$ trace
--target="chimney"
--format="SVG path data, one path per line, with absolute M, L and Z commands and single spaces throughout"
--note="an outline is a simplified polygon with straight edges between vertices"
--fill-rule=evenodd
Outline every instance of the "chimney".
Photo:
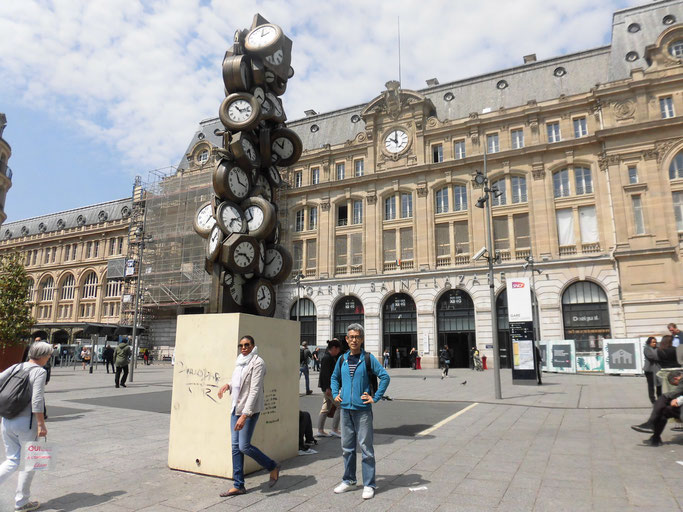
M 534 62 L 538 61 L 537 60 L 535 52 L 534 54 L 525 55 L 523 58 L 525 64 Z
M 305 110 L 304 112 L 307 118 L 308 117 L 309 117 L 317 115 L 317 113 L 316 111 L 312 109 L 307 109 L 309 110 Z
M 439 82 L 437 78 L 431 78 L 426 80 L 426 83 L 428 87 L 439 85 Z

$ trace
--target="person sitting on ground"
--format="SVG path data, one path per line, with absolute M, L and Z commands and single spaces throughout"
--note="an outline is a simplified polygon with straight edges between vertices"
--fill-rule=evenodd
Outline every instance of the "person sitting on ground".
M 314 439 L 312 427 L 312 422 L 310 414 L 309 412 L 299 410 L 299 455 L 309 455 L 318 453 L 310 447 L 313 445 L 317 445 L 317 441 Z
M 633 425 L 631 429 L 644 433 L 652 433 L 651 437 L 643 443 L 649 446 L 662 446 L 661 434 L 666 426 L 666 422 L 668 418 L 680 418 L 681 410 L 680 406 L 683 402 L 683 399 L 679 400 L 683 395 L 683 371 L 679 370 L 673 370 L 668 374 L 667 379 L 669 383 L 673 388 L 668 392 L 659 397 L 653 406 L 650 417 L 646 422 L 639 425 Z

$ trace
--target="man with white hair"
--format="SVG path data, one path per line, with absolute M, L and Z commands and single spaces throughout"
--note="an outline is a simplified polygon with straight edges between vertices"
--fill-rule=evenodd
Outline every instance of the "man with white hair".
M 22 445 L 28 441 L 33 441 L 40 437 L 46 437 L 44 389 L 46 377 L 45 365 L 52 355 L 54 349 L 49 343 L 38 341 L 30 346 L 28 354 L 29 361 L 11 366 L 0 374 L 0 410 L 2 410 L 2 435 L 6 452 L 6 459 L 0 466 L 0 486 L 20 466 Z M 40 502 L 30 500 L 30 486 L 34 475 L 34 471 L 20 471 L 15 498 L 15 511 L 26 512 L 36 510 L 40 507 Z M 25 394 L 21 391 L 27 389 L 31 392 Z M 11 389 L 19 392 L 12 393 Z

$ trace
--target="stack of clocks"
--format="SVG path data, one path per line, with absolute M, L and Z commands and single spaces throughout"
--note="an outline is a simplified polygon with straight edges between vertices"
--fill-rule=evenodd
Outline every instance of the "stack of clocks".
M 219 117 L 226 130 L 217 134 L 223 136 L 223 148 L 215 148 L 218 162 L 213 174 L 214 199 L 200 206 L 194 217 L 194 230 L 206 240 L 206 269 L 214 279 L 210 308 L 211 312 L 242 312 L 273 317 L 276 308 L 275 285 L 284 281 L 292 271 L 292 257 L 279 242 L 279 228 L 274 200 L 275 191 L 284 184 L 278 167 L 290 166 L 299 160 L 302 150 L 302 143 L 299 137 L 285 125 L 286 116 L 280 98 L 286 90 L 287 80 L 294 75 L 290 66 L 292 41 L 283 34 L 279 26 L 272 24 L 257 14 L 250 30 L 237 30 L 232 48 L 226 52 L 222 67 L 226 96 L 220 106 Z

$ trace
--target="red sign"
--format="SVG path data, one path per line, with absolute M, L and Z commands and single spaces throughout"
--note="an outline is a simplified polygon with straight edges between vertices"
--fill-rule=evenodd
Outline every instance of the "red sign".
M 511 282 L 512 288 L 524 288 L 524 286 L 525 286 L 523 282 Z

